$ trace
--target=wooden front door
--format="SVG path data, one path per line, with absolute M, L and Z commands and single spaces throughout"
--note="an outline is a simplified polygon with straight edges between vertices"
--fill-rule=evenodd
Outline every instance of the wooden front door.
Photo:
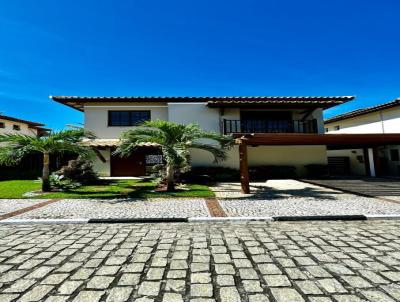
M 114 156 L 114 154 L 111 158 L 111 176 L 144 176 L 146 173 L 146 169 L 145 154 L 143 153 L 137 152 L 128 157 L 124 157 Z

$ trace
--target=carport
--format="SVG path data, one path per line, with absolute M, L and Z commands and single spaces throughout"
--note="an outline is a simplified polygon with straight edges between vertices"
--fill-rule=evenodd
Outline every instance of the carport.
M 248 163 L 247 146 L 282 146 L 305 145 L 325 145 L 329 149 L 345 149 L 358 148 L 364 150 L 365 166 L 370 176 L 375 177 L 380 168 L 379 158 L 377 155 L 377 148 L 380 146 L 395 144 L 400 144 L 400 134 L 303 134 L 295 133 L 273 134 L 260 134 L 236 133 L 234 136 L 239 147 L 240 173 L 241 191 L 246 194 L 250 193 L 249 178 Z

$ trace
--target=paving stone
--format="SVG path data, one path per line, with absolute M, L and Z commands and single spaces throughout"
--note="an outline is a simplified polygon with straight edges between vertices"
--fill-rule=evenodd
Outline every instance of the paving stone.
M 351 287 L 356 288 L 365 288 L 372 287 L 372 285 L 364 279 L 362 277 L 356 276 L 342 276 L 342 279 L 346 281 Z
M 165 293 L 163 297 L 162 302 L 183 302 L 183 298 L 182 295 L 174 293 Z
M 291 283 L 287 277 L 283 275 L 264 275 L 263 277 L 266 283 L 269 287 L 286 287 L 291 286 Z
M 191 284 L 190 289 L 190 296 L 193 297 L 213 297 L 213 288 L 211 284 Z
M 140 274 L 125 273 L 123 274 L 122 274 L 120 279 L 118 283 L 119 286 L 131 286 L 138 285 L 140 280 Z
M 95 275 L 113 275 L 117 274 L 117 273 L 121 267 L 119 266 L 102 266 L 96 271 Z
M 277 302 L 289 302 L 287 301 L 294 302 L 303 302 L 305 301 L 302 297 L 295 289 L 291 288 L 274 288 L 270 290 L 273 296 Z
M 315 294 L 316 295 L 323 294 L 322 292 L 315 283 L 316 282 L 308 280 L 306 281 L 299 281 L 295 282 L 296 284 L 304 294 L 309 295 Z
M 17 298 L 18 296 L 18 294 L 0 294 L 0 301 L 5 302 L 10 302 Z
M 57 292 L 62 295 L 72 295 L 72 294 L 77 288 L 83 284 L 83 282 L 81 281 L 66 281 L 58 288 Z
M 386 279 L 382 278 L 381 276 L 374 272 L 369 270 L 361 270 L 357 271 L 365 278 L 367 279 L 371 282 L 377 284 L 387 284 L 391 282 Z
M 75 298 L 73 301 L 74 302 L 88 302 L 88 301 L 92 302 L 96 302 L 100 301 L 101 297 L 103 296 L 105 292 L 99 291 L 81 291 Z
M 396 284 L 391 284 L 387 285 L 382 285 L 381 288 L 392 297 L 397 301 L 400 301 L 400 285 Z
M 127 302 L 133 290 L 132 288 L 126 287 L 115 287 L 113 288 L 112 288 L 108 296 L 107 297 L 106 302 Z
M 39 301 L 43 299 L 54 287 L 53 286 L 45 285 L 39 285 L 34 287 L 23 295 L 22 297 L 18 299 L 19 302 L 32 301 Z
M 59 274 L 53 274 L 49 275 L 42 281 L 40 282 L 43 284 L 56 285 L 62 283 L 65 279 L 69 277 L 69 274 L 63 273 Z
M 194 273 L 190 275 L 191 279 L 191 283 L 211 283 L 211 278 L 210 273 Z
M 185 280 L 173 279 L 168 279 L 166 283 L 166 287 L 165 288 L 166 291 L 177 292 L 184 292 L 185 290 Z
M 157 296 L 160 290 L 160 282 L 155 282 L 145 281 L 139 286 L 138 293 L 139 295 L 148 296 Z
M 231 286 L 235 285 L 235 283 L 232 275 L 217 275 L 217 279 L 216 280 L 218 285 L 221 286 Z
M 380 291 L 372 290 L 364 290 L 366 291 L 362 291 L 361 294 L 371 301 L 378 302 L 393 302 L 396 300 L 394 300 L 384 293 Z
M 258 265 L 260 272 L 264 275 L 269 274 L 274 275 L 278 274 L 282 274 L 281 270 L 279 269 L 277 265 L 273 264 L 260 264 Z
M 216 264 L 215 266 L 215 270 L 217 274 L 224 275 L 224 274 L 233 275 L 236 273 L 232 265 L 228 264 Z
M 147 273 L 146 275 L 146 279 L 149 280 L 161 280 L 163 277 L 164 272 L 164 268 L 150 268 Z
M 249 293 L 258 293 L 263 292 L 263 290 L 260 285 L 260 282 L 255 280 L 244 280 L 242 281 L 244 289 L 244 290 Z
M 87 288 L 92 289 L 106 289 L 112 282 L 115 278 L 116 277 L 100 276 L 95 276 L 90 279 L 87 285 Z
M 46 298 L 45 302 L 64 302 L 68 300 L 68 297 L 64 296 L 50 296 Z
M 36 281 L 32 279 L 20 279 L 15 282 L 8 288 L 2 291 L 5 293 L 22 293 L 26 291 L 29 288 L 36 283 Z
M 186 278 L 187 271 L 185 270 L 170 270 L 167 275 L 167 278 L 174 279 L 182 279 Z
M 330 278 L 328 279 L 321 279 L 317 280 L 317 282 L 323 289 L 329 293 L 346 293 L 347 291 L 336 279 Z
M 238 291 L 237 291 L 236 287 L 222 287 L 221 289 L 220 287 L 219 293 L 221 302 L 241 302 L 241 298 Z
M 268 302 L 271 300 L 269 300 L 267 295 L 261 294 L 256 294 L 254 295 L 250 295 L 248 296 L 249 302 Z
M 399 282 L 400 280 L 400 272 L 388 271 L 384 272 L 381 272 L 382 275 L 390 280 L 394 282 Z
M 190 267 L 191 271 L 194 272 L 208 272 L 210 269 L 210 264 L 208 263 L 192 263 Z
M 241 279 L 246 280 L 255 280 L 259 279 L 259 277 L 257 273 L 254 269 L 250 268 L 242 268 L 238 270 L 240 271 L 239 272 Z
M 362 300 L 358 297 L 354 295 L 334 295 L 333 297 L 339 302 L 361 302 Z

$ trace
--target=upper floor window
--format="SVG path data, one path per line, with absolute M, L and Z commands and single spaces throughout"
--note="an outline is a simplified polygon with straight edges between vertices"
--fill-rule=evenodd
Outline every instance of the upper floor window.
M 391 149 L 390 151 L 390 155 L 391 161 L 398 161 L 400 160 L 400 156 L 399 151 L 398 149 Z
M 145 121 L 151 120 L 151 116 L 150 111 L 109 111 L 108 114 L 108 126 L 136 126 Z
M 340 130 L 340 126 L 338 125 L 336 126 L 334 126 L 334 130 L 337 130 L 335 131 Z
M 22 130 L 21 129 L 19 125 L 13 125 L 13 130 L 18 131 Z
M 0 122 L 0 128 L 5 128 L 5 123 L 4 122 Z

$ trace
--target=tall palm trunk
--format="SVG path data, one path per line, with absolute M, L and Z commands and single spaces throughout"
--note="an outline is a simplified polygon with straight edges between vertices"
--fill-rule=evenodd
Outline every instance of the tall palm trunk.
M 51 188 L 50 189 L 50 184 L 49 177 L 50 171 L 49 167 L 50 157 L 49 153 L 45 152 L 44 154 L 43 152 L 43 162 L 42 181 L 42 191 L 45 192 L 49 192 Z
M 167 191 L 174 191 L 175 188 L 174 183 L 174 170 L 172 165 L 167 164 L 166 170 L 167 186 Z

